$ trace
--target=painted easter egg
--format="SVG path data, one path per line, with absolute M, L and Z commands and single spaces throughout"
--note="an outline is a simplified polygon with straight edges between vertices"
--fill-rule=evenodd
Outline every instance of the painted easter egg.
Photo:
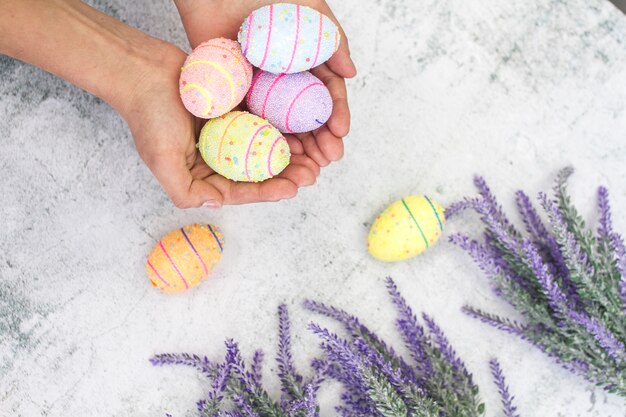
M 243 57 L 240 44 L 230 39 L 216 38 L 203 43 L 194 49 L 183 65 L 179 82 L 180 95 L 187 110 L 198 117 L 207 119 L 220 116 L 230 111 L 242 101 L 246 95 L 251 84 L 253 68 L 249 62 Z
M 329 90 L 318 78 L 306 71 L 294 74 L 283 74 L 277 75 L 257 69 L 247 96 L 247 104 L 250 112 L 266 119 L 282 132 L 289 133 L 299 133 L 313 131 L 328 121 L 332 112 L 333 104 Z
M 368 250 L 373 257 L 383 262 L 396 262 L 405 260 L 416 256 L 435 244 L 442 234 L 445 221 L 444 209 L 426 195 L 408 196 L 395 202 L 385 209 L 377 218 L 371 228 L 368 238 Z
M 242 47 L 243 53 L 253 65 L 266 71 L 274 73 L 294 73 L 304 71 L 315 67 L 327 61 L 338 49 L 341 41 L 341 37 L 338 27 L 330 18 L 311 8 L 299 5 L 286 3 L 279 3 L 266 6 L 256 10 L 246 18 L 239 32 L 238 39 Z
M 207 276 L 220 260 L 224 246 L 223 236 L 219 229 L 215 226 L 204 224 L 192 224 L 170 232 L 161 239 L 148 255 L 146 266 L 146 272 L 152 285 L 166 292 L 181 292 L 196 285 Z
M 254 182 L 264 181 L 282 172 L 289 163 L 291 154 L 288 143 L 281 133 L 266 120 L 247 112 L 235 111 L 211 120 L 206 123 L 201 132 L 199 144 L 199 150 L 204 160 L 214 171 L 227 178 L 235 181 Z

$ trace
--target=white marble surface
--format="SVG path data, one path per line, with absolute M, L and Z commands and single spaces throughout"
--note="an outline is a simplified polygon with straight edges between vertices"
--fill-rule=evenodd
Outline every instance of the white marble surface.
M 563 371 L 531 346 L 462 315 L 459 310 L 465 302 L 506 314 L 514 314 L 490 292 L 486 280 L 465 255 L 445 241 L 424 256 L 407 263 L 386 266 L 369 258 L 364 247 L 369 223 L 386 204 L 406 194 L 427 192 L 445 205 L 473 192 L 471 175 L 483 173 L 509 209 L 513 192 L 520 186 L 532 193 L 548 188 L 556 170 L 569 163 L 578 168 L 571 187 L 577 201 L 594 221 L 592 193 L 601 182 L 611 188 L 617 229 L 626 232 L 626 162 L 626 18 L 606 0 L 424 0 L 330 1 L 347 30 L 361 75 L 349 85 L 353 124 L 344 161 L 325 169 L 316 186 L 303 190 L 295 200 L 274 204 L 227 208 L 219 212 L 175 210 L 138 157 L 126 126 L 107 105 L 38 70 L 6 59 L 0 59 L 0 220 L 0 417 L 65 416 L 136 417 L 164 415 L 189 416 L 208 385 L 187 368 L 152 368 L 147 360 L 155 352 L 188 351 L 222 357 L 224 337 L 236 337 L 247 355 L 261 345 L 273 356 L 276 337 L 275 307 L 285 301 L 292 310 L 296 357 L 301 363 L 316 353 L 316 341 L 304 327 L 313 317 L 299 306 L 305 297 L 333 303 L 358 314 L 381 335 L 398 340 L 392 325 L 393 311 L 383 289 L 384 276 L 393 275 L 413 307 L 436 317 L 479 382 L 489 417 L 499 416 L 498 396 L 488 373 L 487 359 L 494 354 L 501 360 L 522 416 L 625 416 L 624 402 Z M 212 278 L 188 293 L 168 297 L 151 288 L 144 274 L 144 256 L 164 232 L 190 222 L 211 222 L 223 228 L 227 244 L 224 258 Z M 100 8 L 152 34 L 184 45 L 185 39 L 174 8 L 168 0 L 133 2 L 114 0 L 96 3 Z M 476 220 L 469 217 L 450 223 L 449 230 L 477 230 Z M 332 416 L 333 389 L 324 393 L 323 416 Z M 274 394 L 279 391 L 267 368 L 267 380 Z

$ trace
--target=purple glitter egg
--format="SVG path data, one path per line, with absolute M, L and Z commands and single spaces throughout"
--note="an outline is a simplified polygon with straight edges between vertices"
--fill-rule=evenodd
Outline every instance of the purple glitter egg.
M 283 133 L 300 133 L 312 131 L 323 125 L 330 117 L 333 106 L 332 99 L 329 91 L 321 81 L 309 72 L 304 72 L 292 74 L 274 74 L 257 69 L 247 96 L 247 104 L 250 112 L 266 119 Z

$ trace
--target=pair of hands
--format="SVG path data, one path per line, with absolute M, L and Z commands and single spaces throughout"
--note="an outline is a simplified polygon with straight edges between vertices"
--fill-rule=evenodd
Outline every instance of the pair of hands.
M 227 204 L 240 204 L 287 199 L 295 196 L 299 188 L 314 184 L 321 168 L 343 157 L 343 137 L 349 132 L 350 118 L 346 90 L 345 79 L 356 76 L 356 69 L 351 59 L 346 37 L 342 30 L 342 41 L 338 52 L 328 61 L 311 71 L 330 89 L 334 107 L 331 117 L 325 125 L 312 132 L 286 136 L 292 155 L 290 165 L 278 176 L 261 183 L 237 183 L 222 177 L 206 165 L 196 147 L 198 133 L 205 121 L 194 117 L 185 109 L 179 96 L 178 83 L 181 66 L 186 57 L 185 53 L 171 44 L 163 43 L 159 52 L 160 67 L 146 70 L 136 83 L 131 104 L 122 113 L 128 123 L 140 155 L 177 207 L 182 208 L 202 207 L 217 208 Z M 272 2 L 267 0 L 177 0 L 176 4 L 192 47 L 206 40 L 219 37 L 235 39 L 241 23 L 254 10 Z M 301 4 L 311 7 L 329 16 L 338 24 L 325 0 L 300 0 Z

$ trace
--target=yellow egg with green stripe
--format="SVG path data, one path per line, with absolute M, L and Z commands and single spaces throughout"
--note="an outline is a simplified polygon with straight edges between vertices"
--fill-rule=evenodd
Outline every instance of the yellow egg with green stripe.
M 368 250 L 373 257 L 383 262 L 396 262 L 406 260 L 418 255 L 434 245 L 441 236 L 445 222 L 444 209 L 429 197 L 424 195 L 417 195 L 403 198 L 387 207 L 376 219 L 371 228 L 368 238 Z

